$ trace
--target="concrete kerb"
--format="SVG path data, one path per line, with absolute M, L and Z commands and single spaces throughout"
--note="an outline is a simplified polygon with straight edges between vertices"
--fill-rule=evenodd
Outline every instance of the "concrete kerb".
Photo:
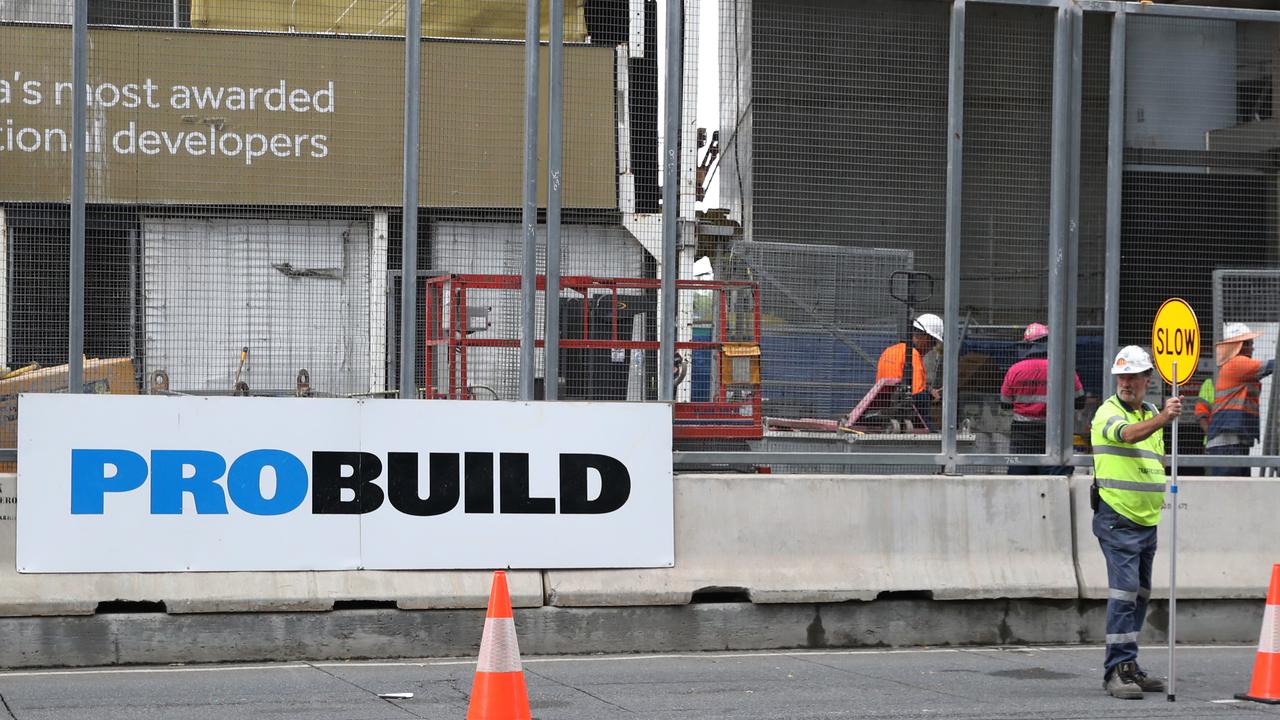
M 546 606 L 514 611 L 520 648 L 525 656 L 566 654 L 935 646 L 994 645 L 1102 644 L 1105 628 L 1105 602 L 1079 600 L 997 599 L 944 601 L 892 600 L 830 604 L 781 604 L 725 603 L 619 608 L 561 608 Z M 385 610 L 339 610 L 327 613 L 106 614 L 87 617 L 0 618 L 0 668 L 26 667 L 444 657 L 476 657 L 485 613 L 475 609 L 415 611 Z M 1259 600 L 1202 601 L 1179 602 L 1179 640 L 1191 643 L 1255 643 L 1263 605 Z M 1164 641 L 1163 602 L 1156 602 L 1142 642 L 1150 646 Z

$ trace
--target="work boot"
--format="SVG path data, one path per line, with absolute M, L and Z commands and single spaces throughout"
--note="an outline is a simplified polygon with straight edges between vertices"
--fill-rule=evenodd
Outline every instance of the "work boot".
M 1134 672 L 1133 677 L 1134 682 L 1146 693 L 1161 693 L 1166 692 L 1167 688 L 1165 683 L 1162 679 L 1150 676 L 1144 671 L 1139 668 Z
M 1135 675 L 1137 671 L 1136 663 L 1132 661 L 1118 663 L 1104 683 L 1105 690 L 1114 697 L 1121 699 L 1142 699 L 1143 691 L 1136 681 Z

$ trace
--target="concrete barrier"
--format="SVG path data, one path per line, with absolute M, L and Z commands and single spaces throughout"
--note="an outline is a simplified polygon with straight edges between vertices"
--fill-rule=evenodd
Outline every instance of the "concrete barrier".
M 324 611 L 333 609 L 335 602 L 359 605 L 364 601 L 393 604 L 400 609 L 484 608 L 487 603 L 492 573 L 485 571 L 351 571 L 317 572 L 20 574 L 16 572 L 16 475 L 0 473 L 0 616 L 92 615 L 102 602 L 162 602 L 169 613 Z M 542 576 L 538 571 L 519 571 L 509 574 L 512 603 L 519 607 L 537 607 L 543 604 Z
M 1180 479 L 1178 519 L 1178 599 L 1264 599 L 1273 563 L 1280 562 L 1280 483 L 1277 479 L 1188 477 Z M 1089 477 L 1076 477 L 1071 483 L 1075 519 L 1076 555 L 1081 597 L 1090 599 L 1107 598 L 1108 590 L 1105 562 L 1092 529 L 1092 514 L 1088 502 Z M 1166 495 L 1166 506 L 1158 532 L 1158 549 L 1153 570 L 1153 597 L 1168 597 L 1171 523 L 1170 495 Z
M 674 568 L 546 572 L 548 603 L 564 607 L 685 604 L 700 592 L 730 592 L 758 603 L 833 602 L 874 599 L 884 593 L 915 593 L 937 599 L 1030 598 L 1076 598 L 1077 588 L 1073 561 L 1068 482 L 1063 478 L 1028 476 L 798 476 L 740 475 L 683 475 L 676 477 L 676 563 Z
M 903 596 L 934 599 L 1045 598 L 1106 599 L 1106 569 L 1091 530 L 1087 497 L 1089 478 L 890 476 L 734 475 L 681 475 L 676 478 L 676 567 L 655 569 L 516 571 L 510 577 L 514 605 L 529 608 L 547 604 L 565 607 L 681 605 L 709 592 L 719 599 L 745 598 L 758 603 L 824 603 Z M 113 601 L 162 603 L 169 613 L 321 611 L 389 604 L 401 609 L 484 608 L 488 596 L 489 572 L 389 571 L 103 574 L 17 574 L 15 568 L 16 477 L 0 473 L 0 616 L 86 615 Z M 1271 563 L 1280 561 L 1280 524 L 1274 519 L 1280 503 L 1280 483 L 1272 479 L 1186 479 L 1182 480 L 1180 512 L 1179 597 L 1191 599 L 1255 599 L 1263 597 Z M 1165 519 L 1155 571 L 1155 595 L 1167 598 L 1169 522 Z

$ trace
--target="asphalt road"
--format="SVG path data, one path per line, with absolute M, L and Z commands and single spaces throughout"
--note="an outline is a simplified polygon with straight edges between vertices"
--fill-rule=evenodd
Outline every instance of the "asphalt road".
M 1237 702 L 1231 696 L 1248 688 L 1255 652 L 1254 647 L 1179 647 L 1177 702 L 1151 694 L 1139 701 L 1120 701 L 1104 695 L 1100 681 L 1101 647 L 1054 647 L 820 651 L 525 658 L 524 667 L 534 718 L 574 720 L 626 717 L 663 719 L 686 718 L 798 719 L 837 718 L 1247 718 L 1280 717 L 1280 706 Z M 309 720 L 371 720 L 415 718 L 465 718 L 475 659 L 408 662 L 292 663 L 248 666 L 182 666 L 0 672 L 0 717 L 21 720 L 122 720 L 242 718 L 303 718 Z M 1165 674 L 1165 649 L 1146 648 L 1141 656 L 1149 673 Z M 379 693 L 414 693 L 410 699 L 387 700 Z

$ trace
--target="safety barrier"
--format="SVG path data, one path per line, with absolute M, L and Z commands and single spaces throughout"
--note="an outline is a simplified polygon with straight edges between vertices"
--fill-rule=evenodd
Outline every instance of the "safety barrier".
M 1177 595 L 1179 599 L 1252 599 L 1265 597 L 1268 568 L 1280 558 L 1280 523 L 1276 512 L 1280 505 L 1280 482 L 1275 479 L 1190 477 L 1179 482 Z M 1083 477 L 1071 480 L 1076 542 L 1076 558 L 1081 597 L 1088 599 L 1104 599 L 1109 595 L 1105 562 L 1092 531 L 1092 514 L 1088 506 L 1089 478 Z M 1168 597 L 1171 539 L 1171 495 L 1166 495 L 1166 505 L 1158 532 L 1158 549 L 1153 571 L 1153 597 Z
M 1072 563 L 1068 484 L 1061 478 L 1017 477 L 709 475 L 685 475 L 676 478 L 676 566 L 664 569 L 547 572 L 548 602 L 558 606 L 609 606 L 689 603 L 697 593 L 737 593 L 759 603 L 828 602 L 871 600 L 884 593 L 910 593 L 936 599 L 973 599 L 1003 597 L 1072 598 L 1078 593 Z
M 16 497 L 16 476 L 0 473 L 0 616 L 92 615 L 102 602 L 161 602 L 170 613 L 322 611 L 333 610 L 335 603 L 392 602 L 401 609 L 485 608 L 488 599 L 491 574 L 487 571 L 373 571 L 200 573 L 20 574 L 16 572 L 16 503 L 6 501 Z M 542 606 L 542 578 L 537 571 L 519 571 L 509 574 L 512 602 L 519 607 Z
M 514 605 L 536 608 L 544 603 L 561 607 L 681 605 L 703 597 L 745 598 L 757 603 L 811 603 L 898 597 L 951 599 L 1107 597 L 1105 567 L 1090 528 L 1088 478 L 1014 477 L 734 475 L 678 475 L 675 494 L 676 567 L 651 569 L 515 571 L 509 575 Z M 16 478 L 0 473 L 0 616 L 88 615 L 106 601 L 160 602 L 169 613 L 319 611 L 371 601 L 406 609 L 484 608 L 488 595 L 489 573 L 480 571 L 399 571 L 88 574 L 18 574 L 15 569 Z M 1179 597 L 1189 599 L 1254 599 L 1263 597 L 1265 576 L 1280 540 L 1273 509 L 1280 506 L 1280 483 L 1272 479 L 1184 479 L 1180 495 Z M 1167 595 L 1169 522 L 1165 519 L 1155 571 L 1155 596 Z

